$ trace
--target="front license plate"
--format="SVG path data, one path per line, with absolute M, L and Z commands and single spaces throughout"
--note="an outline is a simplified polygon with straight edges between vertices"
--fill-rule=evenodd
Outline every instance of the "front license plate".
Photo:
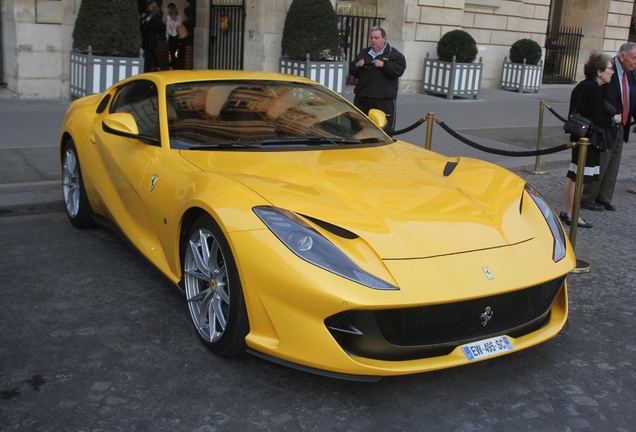
M 471 361 L 491 356 L 500 353 L 514 350 L 514 348 L 506 335 L 483 340 L 461 346 L 467 358 L 467 359 Z

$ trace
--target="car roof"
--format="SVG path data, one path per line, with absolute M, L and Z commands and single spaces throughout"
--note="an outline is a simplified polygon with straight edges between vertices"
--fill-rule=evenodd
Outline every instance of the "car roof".
M 224 80 L 263 80 L 292 82 L 309 83 L 315 83 L 315 81 L 299 76 L 273 72 L 234 70 L 171 70 L 169 71 L 161 71 L 144 73 L 133 77 L 127 80 L 149 78 L 167 85 L 174 83 L 181 83 L 189 81 Z

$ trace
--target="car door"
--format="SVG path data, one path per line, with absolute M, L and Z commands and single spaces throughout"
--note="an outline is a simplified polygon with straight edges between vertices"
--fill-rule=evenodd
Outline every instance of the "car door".
M 152 174 L 147 173 L 149 165 L 155 160 L 163 158 L 162 153 L 166 151 L 161 146 L 157 86 L 150 80 L 136 80 L 119 88 L 115 94 L 109 108 L 109 114 L 126 112 L 132 114 L 139 130 L 139 138 L 124 137 L 104 131 L 100 124 L 95 124 L 94 133 L 97 158 L 102 166 L 102 174 L 95 187 L 103 201 L 107 215 L 137 247 L 141 247 L 144 240 L 152 229 L 144 203 L 150 188 Z

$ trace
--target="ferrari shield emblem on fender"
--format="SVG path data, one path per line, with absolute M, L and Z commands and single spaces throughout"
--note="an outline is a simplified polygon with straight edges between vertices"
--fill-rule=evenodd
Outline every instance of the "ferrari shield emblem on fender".
M 153 192 L 152 191 L 157 183 L 159 176 L 156 174 L 155 174 L 151 177 L 149 185 L 149 192 Z
M 489 267 L 483 267 L 482 269 L 488 280 L 492 280 L 494 279 L 494 275 L 491 271 Z

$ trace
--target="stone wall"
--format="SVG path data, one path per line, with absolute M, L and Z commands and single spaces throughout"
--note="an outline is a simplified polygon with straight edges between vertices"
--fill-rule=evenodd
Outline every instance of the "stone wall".
M 634 0 L 608 0 L 604 1 L 592 0 L 578 0 L 576 4 L 569 3 L 564 6 L 564 20 L 563 24 L 569 26 L 582 27 L 584 35 L 579 55 L 579 63 L 577 69 L 583 78 L 583 66 L 593 51 L 601 51 L 611 54 L 615 54 L 619 48 L 627 39 L 629 35 L 629 29 L 634 7 Z
M 69 61 L 69 48 L 71 43 L 72 27 L 79 3 L 72 0 L 6 0 L 2 2 L 3 32 L 4 80 L 8 89 L 22 97 L 55 98 L 67 98 L 69 94 L 68 81 Z
M 401 91 L 420 91 L 424 59 L 428 51 L 435 59 L 437 42 L 444 33 L 454 29 L 464 29 L 474 37 L 484 64 L 482 87 L 499 87 L 502 63 L 514 41 L 523 38 L 530 38 L 544 45 L 551 0 L 376 0 L 378 15 L 384 17 L 383 26 L 387 31 L 389 42 L 406 55 L 408 67 L 400 82 Z M 69 98 L 69 72 L 73 25 L 81 0 L 2 0 L 3 80 L 9 89 L 21 97 Z M 563 25 L 582 27 L 585 35 L 582 42 L 578 71 L 582 77 L 582 65 L 593 49 L 614 53 L 627 38 L 635 0 L 564 0 Z M 250 70 L 277 71 L 283 25 L 291 0 L 246 0 L 245 47 L 244 68 Z M 194 69 L 208 68 L 210 0 L 197 0 L 197 27 L 194 32 Z
M 418 0 L 407 5 L 405 15 L 407 25 L 414 26 L 413 41 L 405 44 L 405 54 L 410 61 L 409 79 L 421 79 L 423 60 L 429 51 L 431 58 L 437 58 L 436 50 L 437 42 L 443 34 L 455 29 L 462 29 L 468 32 L 478 44 L 478 57 L 482 57 L 484 65 L 482 87 L 496 87 L 500 85 L 502 62 L 509 52 L 510 47 L 517 39 L 528 38 L 534 40 L 543 46 L 549 16 L 550 0 L 435 0 Z

